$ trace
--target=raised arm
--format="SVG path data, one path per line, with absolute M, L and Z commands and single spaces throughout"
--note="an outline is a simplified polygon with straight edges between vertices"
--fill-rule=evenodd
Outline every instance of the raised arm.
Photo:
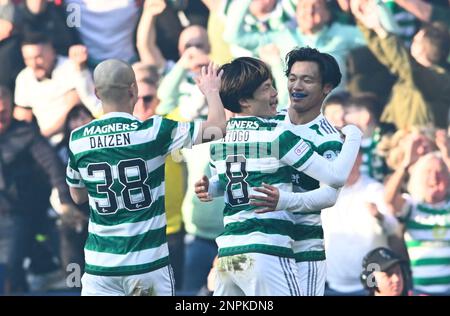
M 206 66 L 202 67 L 201 73 L 195 80 L 202 93 L 205 95 L 208 106 L 208 115 L 207 120 L 202 122 L 200 132 L 194 143 L 195 144 L 216 140 L 221 138 L 224 136 L 226 128 L 226 120 L 224 108 L 219 94 L 222 72 L 218 73 L 218 67 L 211 62 Z
M 328 186 L 324 186 L 314 190 L 300 193 L 288 192 L 283 190 L 279 190 L 277 187 L 266 184 L 263 184 L 263 187 L 252 189 L 255 191 L 265 195 L 249 195 L 251 205 L 262 208 L 255 211 L 257 213 L 264 213 L 274 211 L 286 211 L 306 213 L 319 210 L 333 206 L 336 202 L 339 190 Z
M 413 59 L 409 52 L 399 37 L 386 31 L 382 25 L 379 16 L 373 12 L 377 10 L 375 2 L 373 1 L 364 2 L 360 0 L 352 0 L 352 12 L 357 20 L 357 23 L 367 41 L 367 45 L 375 56 L 382 64 L 386 66 L 389 71 L 407 81 L 412 81 L 412 75 L 417 63 Z
M 164 68 L 166 61 L 156 43 L 156 35 L 155 24 L 156 16 L 163 12 L 166 7 L 166 4 L 164 0 L 145 0 L 144 7 L 137 29 L 137 38 L 136 45 L 141 61 L 147 64 L 156 65 L 160 69 Z
M 95 94 L 95 88 L 91 73 L 87 66 L 88 56 L 88 50 L 86 46 L 78 44 L 76 45 L 72 45 L 69 49 L 69 58 L 74 68 L 72 75 L 73 85 L 80 100 L 91 112 L 96 118 L 103 114 L 101 103 Z M 69 105 L 68 112 L 78 101 L 71 101 L 70 100 L 65 103 Z M 66 80 L 70 80 L 67 77 Z M 65 121 L 65 116 L 63 118 Z
M 424 1 L 420 0 L 395 0 L 396 4 L 397 4 L 402 7 L 406 10 L 408 11 L 420 20 L 424 22 L 430 22 L 431 20 L 432 13 L 433 7 L 432 5 Z
M 405 155 L 403 161 L 399 167 L 395 171 L 385 183 L 385 201 L 390 207 L 394 214 L 401 215 L 406 201 L 402 196 L 401 188 L 406 177 L 407 176 L 409 167 L 413 165 L 419 158 L 419 155 L 417 151 L 418 148 L 421 144 L 420 138 L 415 138 L 412 134 L 408 140 L 403 144 L 405 151 Z
M 294 163 L 293 167 L 311 177 L 332 187 L 337 188 L 342 187 L 345 183 L 355 162 L 360 146 L 362 134 L 360 130 L 355 125 L 347 125 L 342 130 L 342 131 L 346 137 L 340 153 L 336 159 L 331 162 L 313 151 L 311 156 L 306 163 L 300 166 Z

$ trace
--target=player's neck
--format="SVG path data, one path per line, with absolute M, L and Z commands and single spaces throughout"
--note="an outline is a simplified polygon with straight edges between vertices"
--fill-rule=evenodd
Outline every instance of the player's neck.
M 108 103 L 103 103 L 102 105 L 103 109 L 103 113 L 105 114 L 114 112 L 118 112 L 127 113 L 132 115 L 134 113 L 128 107 L 121 105 L 114 104 Z
M 295 110 L 294 108 L 290 107 L 288 109 L 288 114 L 291 121 L 294 125 L 301 125 L 309 123 L 315 119 L 320 115 L 320 108 L 300 113 Z

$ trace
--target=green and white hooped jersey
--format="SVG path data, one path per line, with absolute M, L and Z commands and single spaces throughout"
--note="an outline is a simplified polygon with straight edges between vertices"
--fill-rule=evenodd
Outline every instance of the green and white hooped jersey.
M 295 223 L 294 242 L 293 250 L 295 258 L 297 262 L 310 261 L 318 261 L 325 260 L 324 238 L 321 219 L 321 209 L 307 214 L 298 212 L 294 212 Z M 340 152 L 342 147 L 342 140 L 339 133 L 329 122 L 325 117 L 321 114 L 312 121 L 306 124 L 300 125 L 296 125 L 292 124 L 286 111 L 281 111 L 278 116 L 279 119 L 283 119 L 285 123 L 296 135 L 300 135 L 313 149 L 315 152 L 329 160 L 335 159 Z M 292 170 L 293 192 L 307 192 L 319 188 L 320 185 L 318 181 L 296 170 Z
M 168 265 L 168 249 L 166 239 L 166 222 L 164 202 L 165 188 L 164 176 L 165 158 L 172 150 L 191 146 L 199 131 L 199 123 L 181 123 L 155 116 L 143 122 L 126 113 L 110 113 L 72 132 L 69 147 L 69 161 L 67 169 L 67 182 L 70 187 L 87 188 L 90 208 L 89 233 L 85 246 L 86 272 L 94 275 L 115 276 L 146 273 Z
M 405 236 L 405 240 L 408 251 L 413 277 L 413 281 L 414 289 L 428 293 L 450 293 L 450 200 L 440 205 L 431 205 L 423 203 L 415 203 L 407 196 L 407 205 L 404 216 L 400 216 L 400 220 L 404 221 L 406 227 Z
M 293 257 L 292 245 L 294 224 L 292 214 L 287 211 L 270 212 L 263 214 L 254 213 L 254 207 L 250 205 L 249 195 L 260 194 L 251 188 L 261 186 L 263 182 L 267 183 L 287 191 L 292 191 L 291 175 L 292 166 L 301 170 L 305 169 L 310 162 L 313 152 L 309 145 L 300 138 L 281 126 L 280 122 L 254 117 L 238 117 L 230 120 L 227 127 L 227 134 L 221 143 L 211 144 L 211 163 L 212 167 L 218 175 L 220 184 L 225 192 L 224 225 L 224 232 L 216 240 L 219 247 L 219 257 L 252 252 L 261 253 L 283 257 Z

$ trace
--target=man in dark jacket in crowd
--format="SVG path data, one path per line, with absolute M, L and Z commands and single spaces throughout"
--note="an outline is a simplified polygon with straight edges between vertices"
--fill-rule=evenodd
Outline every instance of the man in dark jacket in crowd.
M 44 249 L 36 250 L 37 235 L 43 237 L 49 227 L 46 212 L 49 206 L 49 189 L 48 182 L 58 190 L 59 199 L 64 206 L 65 218 L 73 220 L 82 216 L 74 206 L 65 182 L 64 167 L 54 150 L 40 133 L 36 124 L 19 121 L 12 118 L 12 97 L 10 92 L 7 88 L 0 86 L 0 217 L 8 217 L 12 221 L 9 250 L 7 257 L 7 293 L 19 293 L 28 290 L 23 269 L 24 257 L 31 256 L 36 273 L 47 273 L 59 268 L 57 260 L 55 263 L 50 253 L 43 253 Z M 33 252 L 38 260 L 33 260 Z

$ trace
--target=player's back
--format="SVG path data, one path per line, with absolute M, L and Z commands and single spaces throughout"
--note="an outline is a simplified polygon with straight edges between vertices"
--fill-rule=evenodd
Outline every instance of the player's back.
M 277 187 L 282 190 L 292 191 L 291 177 L 292 167 L 279 159 L 285 156 L 291 151 L 306 151 L 310 148 L 295 147 L 299 140 L 290 132 L 280 127 L 276 121 L 263 119 L 255 117 L 238 117 L 230 120 L 227 127 L 227 132 L 223 142 L 211 145 L 212 166 L 216 169 L 221 186 L 225 189 L 225 198 L 224 219 L 225 231 L 217 240 L 219 247 L 219 256 L 232 255 L 245 252 L 259 252 L 282 256 L 292 256 L 291 244 L 292 240 L 293 221 L 290 213 L 286 211 L 271 212 L 262 214 L 254 213 L 255 208 L 250 203 L 249 195 L 259 195 L 253 188 L 262 186 L 263 182 Z M 301 156 L 302 152 L 296 156 Z M 306 155 L 304 161 L 308 159 Z
M 73 184 L 80 182 L 87 188 L 90 208 L 89 235 L 85 244 L 86 268 L 87 273 L 102 275 L 122 275 L 143 273 L 157 269 L 168 264 L 168 253 L 166 239 L 166 222 L 164 206 L 164 162 L 166 156 L 176 144 L 171 140 L 180 138 L 173 133 L 183 133 L 175 122 L 155 116 L 143 122 L 126 113 L 111 113 L 74 131 L 71 136 L 69 168 L 76 169 L 71 174 L 68 170 L 68 180 Z M 71 178 L 69 174 L 78 175 Z

